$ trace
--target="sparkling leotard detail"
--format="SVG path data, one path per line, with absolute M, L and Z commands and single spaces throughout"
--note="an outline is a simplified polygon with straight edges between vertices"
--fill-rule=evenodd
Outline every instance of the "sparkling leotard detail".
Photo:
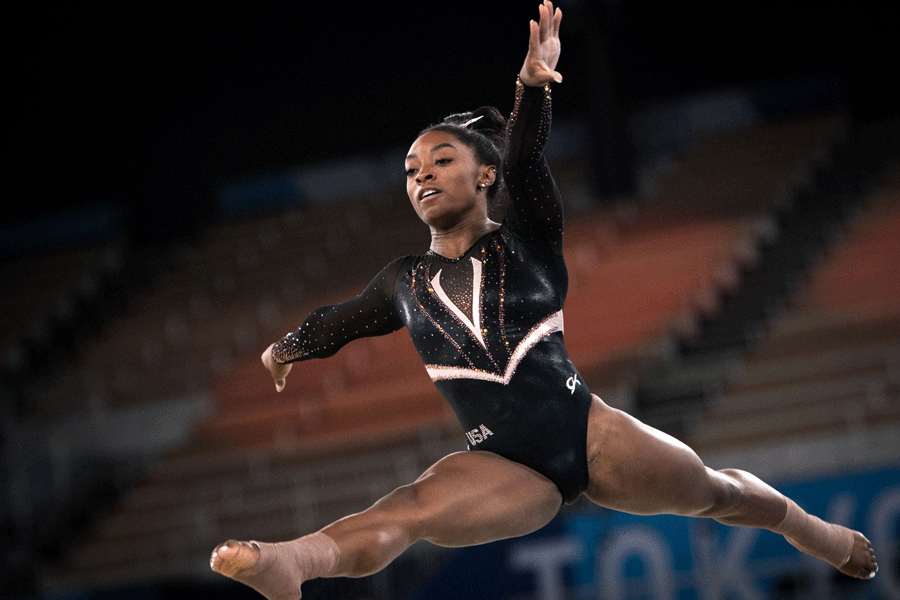
M 274 346 L 273 356 L 278 363 L 329 356 L 352 339 L 389 333 L 405 326 L 436 387 L 452 406 L 464 428 L 470 449 L 492 451 L 536 470 L 555 482 L 567 503 L 574 501 L 587 485 L 586 440 L 590 393 L 568 356 L 563 341 L 563 306 L 569 281 L 562 254 L 563 218 L 561 199 L 543 155 L 551 119 L 550 87 L 530 88 L 517 81 L 515 106 L 509 121 L 507 150 L 503 165 L 503 177 L 511 198 L 508 212 L 499 229 L 482 237 L 461 256 L 451 260 L 435 253 L 399 258 L 384 268 L 358 296 L 346 302 L 314 311 L 295 332 L 289 334 Z

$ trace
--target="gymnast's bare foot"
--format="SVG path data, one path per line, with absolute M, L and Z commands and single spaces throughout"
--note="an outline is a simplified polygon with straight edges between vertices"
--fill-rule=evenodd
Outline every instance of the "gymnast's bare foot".
M 230 540 L 215 548 L 210 559 L 210 566 L 212 570 L 231 578 L 238 576 L 243 572 L 255 566 L 259 560 L 260 554 L 259 548 L 255 544 Z
M 842 573 L 856 578 L 867 579 L 874 577 L 878 569 L 876 558 L 870 542 L 865 536 L 858 532 L 854 531 L 854 543 L 850 557 L 845 565 L 838 568 Z

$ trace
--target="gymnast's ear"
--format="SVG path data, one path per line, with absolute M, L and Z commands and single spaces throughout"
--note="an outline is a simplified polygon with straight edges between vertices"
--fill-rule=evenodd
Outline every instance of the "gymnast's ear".
M 483 168 L 481 175 L 479 179 L 479 189 L 486 188 L 490 187 L 495 182 L 497 174 L 497 170 L 495 165 L 488 165 Z

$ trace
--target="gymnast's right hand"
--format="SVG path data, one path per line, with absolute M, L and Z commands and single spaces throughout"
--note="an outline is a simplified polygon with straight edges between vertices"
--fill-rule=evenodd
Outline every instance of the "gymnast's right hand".
M 291 369 L 292 363 L 281 364 L 276 362 L 272 355 L 272 350 L 275 344 L 274 342 L 263 352 L 261 358 L 264 365 L 269 371 L 275 381 L 276 391 L 280 392 L 285 388 L 286 378 Z

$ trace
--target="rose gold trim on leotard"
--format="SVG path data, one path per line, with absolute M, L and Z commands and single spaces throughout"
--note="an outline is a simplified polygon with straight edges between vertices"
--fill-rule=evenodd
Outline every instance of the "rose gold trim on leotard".
M 512 378 L 518 365 L 529 351 L 540 341 L 549 334 L 563 331 L 563 315 L 561 310 L 549 316 L 534 326 L 517 346 L 511 357 L 503 375 L 486 371 L 467 368 L 436 365 L 426 365 L 426 370 L 433 381 L 452 379 L 473 379 L 494 382 L 507 385 Z
M 480 325 L 480 311 L 481 279 L 482 263 L 473 257 L 470 257 L 473 269 L 472 298 L 472 309 L 474 322 L 457 307 L 443 289 L 440 283 L 441 270 L 440 269 L 431 282 L 434 290 L 438 297 L 444 305 L 454 313 L 457 317 L 473 334 L 482 347 L 486 349 L 486 344 L 483 338 Z

